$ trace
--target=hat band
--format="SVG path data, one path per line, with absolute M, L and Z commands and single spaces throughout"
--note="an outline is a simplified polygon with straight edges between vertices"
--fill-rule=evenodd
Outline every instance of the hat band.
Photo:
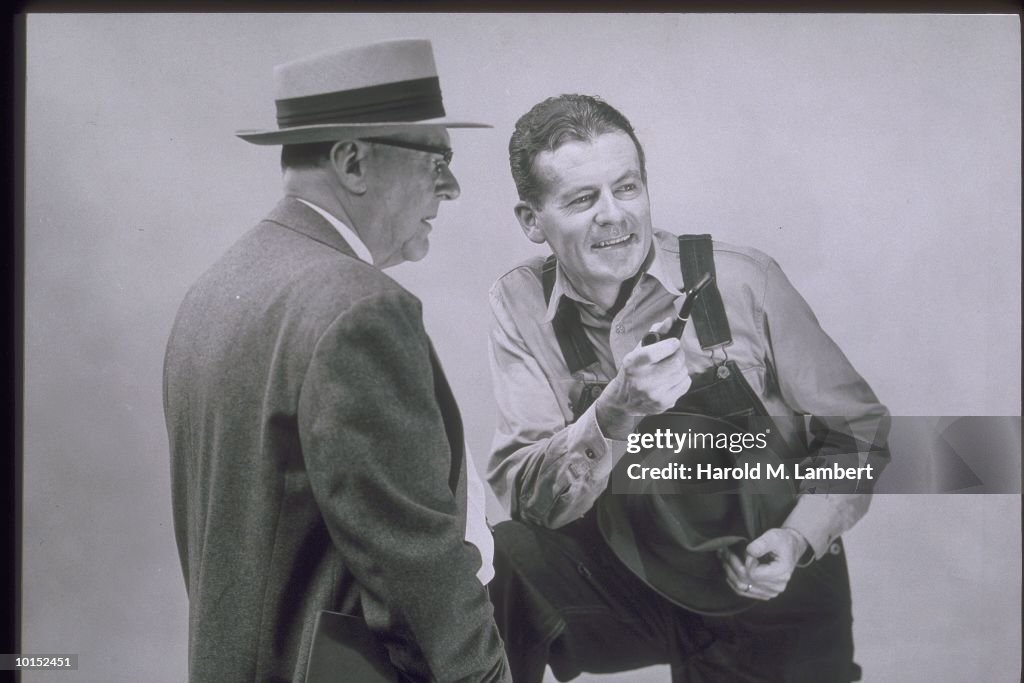
M 323 94 L 276 100 L 277 120 L 279 128 L 328 123 L 361 123 L 415 121 L 441 117 L 445 117 L 438 77 L 428 77 Z

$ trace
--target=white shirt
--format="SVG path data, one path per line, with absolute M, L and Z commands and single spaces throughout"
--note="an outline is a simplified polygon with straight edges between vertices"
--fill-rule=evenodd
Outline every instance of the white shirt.
M 477 572 L 477 577 L 484 586 L 494 577 L 493 560 L 494 547 L 492 535 L 486 521 L 486 507 L 485 488 L 475 466 L 468 444 L 465 444 L 465 456 L 467 471 L 467 523 L 465 533 L 465 540 L 477 548 L 481 556 L 481 565 Z M 359 259 L 373 265 L 372 255 L 363 242 L 351 228 L 324 209 L 302 198 L 296 199 L 313 209 L 332 225 L 353 250 Z
M 481 555 L 481 566 L 477 572 L 477 576 L 481 583 L 487 585 L 494 576 L 493 561 L 494 547 L 492 534 L 486 520 L 486 506 L 485 489 L 482 481 L 475 466 L 468 442 L 465 446 L 467 473 L 467 525 L 465 537 L 467 542 L 475 546 Z
M 353 250 L 358 258 L 369 264 L 374 264 L 373 258 L 369 250 L 355 232 L 344 223 L 325 210 L 314 204 L 302 198 L 295 198 L 321 215 L 324 219 L 330 223 Z

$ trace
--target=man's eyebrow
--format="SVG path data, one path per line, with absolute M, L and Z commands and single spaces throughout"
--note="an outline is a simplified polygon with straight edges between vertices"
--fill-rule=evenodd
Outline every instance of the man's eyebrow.
M 641 176 L 639 169 L 633 169 L 631 168 L 625 172 L 618 178 L 615 180 L 614 184 L 618 184 L 624 180 L 631 178 L 640 178 Z
M 568 198 L 585 191 L 593 191 L 599 188 L 599 184 L 581 184 L 573 186 L 557 194 L 556 198 L 560 200 Z M 629 169 L 622 174 L 610 184 L 614 185 L 618 184 L 628 179 L 639 179 L 641 175 L 638 169 Z
M 587 184 L 581 184 L 572 186 L 557 195 L 558 199 L 567 198 L 576 195 L 582 192 L 592 191 L 596 190 L 598 186 L 592 183 Z

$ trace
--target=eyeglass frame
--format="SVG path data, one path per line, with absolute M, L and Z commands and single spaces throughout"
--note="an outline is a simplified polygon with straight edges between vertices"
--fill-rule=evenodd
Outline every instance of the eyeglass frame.
M 452 148 L 411 142 L 383 137 L 366 137 L 359 140 L 371 143 L 434 154 L 441 156 L 446 166 L 450 166 L 454 153 Z

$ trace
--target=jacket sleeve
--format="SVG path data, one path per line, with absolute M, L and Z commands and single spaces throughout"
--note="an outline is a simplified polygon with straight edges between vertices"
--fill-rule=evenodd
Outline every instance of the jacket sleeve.
M 301 392 L 299 408 L 300 437 L 310 484 L 334 542 L 362 590 L 363 613 L 368 625 L 386 646 L 395 665 L 414 678 L 447 681 L 510 681 L 507 665 L 487 594 L 475 575 L 481 559 L 476 549 L 464 541 L 465 526 L 450 481 L 452 451 L 435 396 L 429 343 L 422 325 L 419 302 L 406 292 L 375 293 L 358 302 L 330 324 L 317 343 Z

